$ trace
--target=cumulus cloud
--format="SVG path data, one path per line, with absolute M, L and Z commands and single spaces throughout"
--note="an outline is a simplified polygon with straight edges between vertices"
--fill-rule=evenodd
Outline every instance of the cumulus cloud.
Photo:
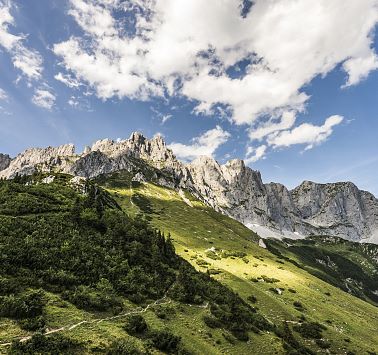
M 274 147 L 287 147 L 292 145 L 301 144 L 306 144 L 305 150 L 310 149 L 319 144 L 323 142 L 332 134 L 334 126 L 338 125 L 343 121 L 343 117 L 338 115 L 335 115 L 328 117 L 323 125 L 319 126 L 307 123 L 302 124 L 292 130 L 288 130 L 273 134 L 268 137 L 268 143 Z
M 320 127 L 307 122 L 295 127 L 297 115 L 304 112 L 310 98 L 305 88 L 317 76 L 324 76 L 339 66 L 346 74 L 345 87 L 357 84 L 378 67 L 378 61 L 373 44 L 375 27 L 378 22 L 378 0 L 326 0 L 308 1 L 286 0 L 255 0 L 249 9 L 241 9 L 242 0 L 205 1 L 201 0 L 105 0 L 70 0 L 69 13 L 83 31 L 53 46 L 53 51 L 61 60 L 62 69 L 66 74 L 55 77 L 70 87 L 85 85 L 93 90 L 97 97 L 106 100 L 114 97 L 147 100 L 153 97 L 183 97 L 195 103 L 194 113 L 208 115 L 220 114 L 235 124 L 246 126 L 250 139 L 260 141 L 259 146 L 252 148 L 246 160 L 253 162 L 264 157 L 269 149 L 303 143 L 309 149 L 327 139 L 342 118 L 330 118 Z M 185 160 L 203 154 L 213 154 L 214 149 L 200 143 L 197 136 L 192 146 L 176 144 L 172 145 Z
M 251 140 L 260 140 L 272 133 L 283 130 L 291 128 L 294 124 L 296 120 L 296 116 L 295 112 L 291 111 L 284 111 L 280 117 L 278 123 L 276 118 L 272 117 L 267 123 L 265 123 L 254 129 L 250 129 L 249 136 Z
M 14 25 L 14 19 L 11 13 L 11 7 L 9 2 L 0 1 L 0 44 L 11 56 L 14 67 L 20 70 L 22 74 L 26 76 L 29 79 L 40 79 L 43 69 L 42 65 L 43 61 L 41 55 L 36 50 L 26 47 L 24 43 L 26 37 L 21 34 L 16 35 L 11 33 L 9 27 L 10 25 Z
M 252 147 L 248 147 L 245 159 L 245 163 L 248 164 L 253 163 L 265 157 L 266 149 L 267 151 L 267 147 L 266 145 L 262 145 L 256 148 Z
M 192 160 L 200 156 L 213 156 L 218 147 L 225 143 L 230 137 L 230 133 L 224 130 L 220 126 L 216 126 L 215 128 L 207 131 L 200 136 L 192 139 L 192 144 L 186 145 L 179 143 L 173 143 L 169 145 L 169 148 L 173 150 L 174 154 L 180 159 L 187 161 Z
M 32 102 L 36 105 L 40 107 L 45 109 L 50 110 L 52 109 L 55 103 L 56 98 L 55 95 L 46 89 L 37 89 L 35 92 L 34 96 L 32 98 Z
M 323 0 L 313 1 L 275 0 L 256 0 L 248 13 L 241 14 L 240 0 L 209 1 L 197 0 L 131 0 L 126 3 L 115 0 L 71 0 L 69 13 L 83 30 L 85 35 L 73 37 L 54 46 L 54 52 L 60 57 L 65 68 L 82 81 L 93 87 L 100 98 L 107 99 L 114 96 L 146 99 L 155 95 L 183 95 L 198 102 L 197 112 L 212 113 L 211 107 L 222 104 L 231 108 L 231 119 L 238 124 L 251 124 L 262 115 L 277 115 L 278 111 L 302 111 L 309 97 L 302 88 L 319 74 L 325 75 L 341 62 L 348 76 L 347 85 L 355 85 L 376 67 L 376 57 L 372 45 L 374 27 L 378 20 L 377 0 Z M 238 78 L 229 75 L 228 70 L 236 66 L 241 61 L 249 62 Z M 120 19 L 119 12 L 124 11 L 124 17 Z
M 59 73 L 54 76 L 54 77 L 56 80 L 61 82 L 67 86 L 71 88 L 78 88 L 80 85 L 80 83 L 75 79 L 68 75 L 65 75 L 60 72 Z
M 344 62 L 343 66 L 344 70 L 348 73 L 348 80 L 343 87 L 351 86 L 356 84 L 367 77 L 370 72 L 378 68 L 378 59 L 375 53 L 369 52 L 366 57 L 362 57 L 352 58 Z

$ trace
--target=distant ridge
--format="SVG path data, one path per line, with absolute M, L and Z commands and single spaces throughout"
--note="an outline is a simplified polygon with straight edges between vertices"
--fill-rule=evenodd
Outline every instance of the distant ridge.
M 116 141 L 105 139 L 97 141 L 90 147 L 86 147 L 82 153 L 76 153 L 73 143 L 57 147 L 33 148 L 26 150 L 13 159 L 6 155 L 0 153 L 0 177 L 10 179 L 18 174 L 30 175 L 37 170 L 45 172 L 61 172 L 83 177 L 90 178 L 123 170 L 134 172 L 139 180 L 151 180 L 158 184 L 176 189 L 186 189 L 213 208 L 243 223 L 264 236 L 281 236 L 296 238 L 312 235 L 329 235 L 355 241 L 378 243 L 378 200 L 371 193 L 360 190 L 351 182 L 320 184 L 306 180 L 293 190 L 288 190 L 284 185 L 277 183 L 263 184 L 260 172 L 247 168 L 242 160 L 235 159 L 221 165 L 211 157 L 200 157 L 188 164 L 178 161 L 171 150 L 167 146 L 160 135 L 149 140 L 136 131 L 126 140 Z M 154 170 L 152 176 L 143 176 L 141 165 L 151 166 Z

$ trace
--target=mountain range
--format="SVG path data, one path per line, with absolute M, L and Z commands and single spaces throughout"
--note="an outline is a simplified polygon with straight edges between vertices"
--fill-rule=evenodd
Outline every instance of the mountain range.
M 28 149 L 12 158 L 5 154 L 0 154 L 0 177 L 9 179 L 19 175 L 29 175 L 36 171 L 65 173 L 80 177 L 93 178 L 123 170 L 133 172 L 133 179 L 139 181 L 150 181 L 162 186 L 171 188 L 181 192 L 186 191 L 216 210 L 239 221 L 263 237 L 290 238 L 297 239 L 314 235 L 339 237 L 352 241 L 378 243 L 378 199 L 371 193 L 360 190 L 351 182 L 342 182 L 322 184 L 309 181 L 305 181 L 297 187 L 291 190 L 279 183 L 263 183 L 260 172 L 247 167 L 243 161 L 238 159 L 231 160 L 222 165 L 211 157 L 202 156 L 187 164 L 178 160 L 160 135 L 149 140 L 136 131 L 129 139 L 115 141 L 107 139 L 97 141 L 90 147 L 86 147 L 82 153 L 76 153 L 74 144 L 68 144 L 57 147 L 37 148 Z

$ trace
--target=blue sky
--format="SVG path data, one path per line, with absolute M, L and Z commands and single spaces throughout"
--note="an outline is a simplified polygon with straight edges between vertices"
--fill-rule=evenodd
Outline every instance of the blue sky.
M 350 181 L 378 196 L 378 61 L 376 56 L 378 41 L 375 32 L 378 17 L 376 0 L 318 2 L 299 5 L 289 0 L 256 1 L 243 18 L 239 0 L 219 2 L 158 0 L 155 4 L 144 0 L 105 0 L 66 0 L 4 1 L 0 4 L 0 151 L 14 156 L 28 147 L 75 143 L 78 152 L 100 138 L 126 138 L 134 131 L 140 131 L 150 138 L 160 132 L 181 160 L 189 161 L 202 154 L 212 155 L 222 163 L 232 158 L 244 158 L 253 169 L 260 170 L 265 182 L 273 181 L 280 182 L 292 188 L 305 179 L 319 182 Z

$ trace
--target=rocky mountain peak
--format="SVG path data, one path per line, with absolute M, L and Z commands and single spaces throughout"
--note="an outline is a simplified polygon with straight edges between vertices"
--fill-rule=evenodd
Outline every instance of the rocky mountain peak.
M 133 132 L 128 140 L 135 144 L 141 145 L 145 143 L 146 139 L 142 133 L 138 132 Z
M 293 190 L 288 190 L 284 185 L 277 183 L 263 184 L 260 172 L 249 169 L 241 159 L 234 159 L 221 166 L 213 157 L 202 156 L 187 164 L 179 162 L 160 136 L 156 136 L 150 140 L 144 137 L 141 133 L 135 132 L 128 139 L 115 141 L 110 139 L 99 140 L 90 147 L 86 147 L 83 153 L 75 155 L 75 147 L 71 144 L 54 147 L 28 149 L 12 160 L 9 156 L 0 153 L 0 177 L 12 178 L 17 174 L 32 174 L 36 169 L 48 172 L 59 171 L 77 176 L 90 178 L 122 170 L 134 172 L 139 180 L 143 181 L 138 165 L 140 160 L 162 171 L 169 178 L 159 177 L 156 183 L 178 189 L 187 189 L 208 205 L 236 219 L 265 236 L 274 236 L 281 235 L 297 237 L 315 234 L 337 236 L 352 240 L 368 240 L 378 242 L 378 201 L 372 194 L 360 190 L 351 182 L 320 184 L 310 181 L 305 181 Z
M 65 144 L 57 147 L 35 148 L 26 149 L 23 153 L 18 154 L 16 158 L 12 160 L 6 169 L 0 171 L 0 177 L 13 178 L 16 174 L 20 174 L 24 175 L 33 173 L 37 167 L 44 171 L 48 171 L 50 166 L 54 166 L 58 163 L 60 164 L 64 160 L 68 160 L 69 157 L 75 157 L 75 146 L 72 144 Z

